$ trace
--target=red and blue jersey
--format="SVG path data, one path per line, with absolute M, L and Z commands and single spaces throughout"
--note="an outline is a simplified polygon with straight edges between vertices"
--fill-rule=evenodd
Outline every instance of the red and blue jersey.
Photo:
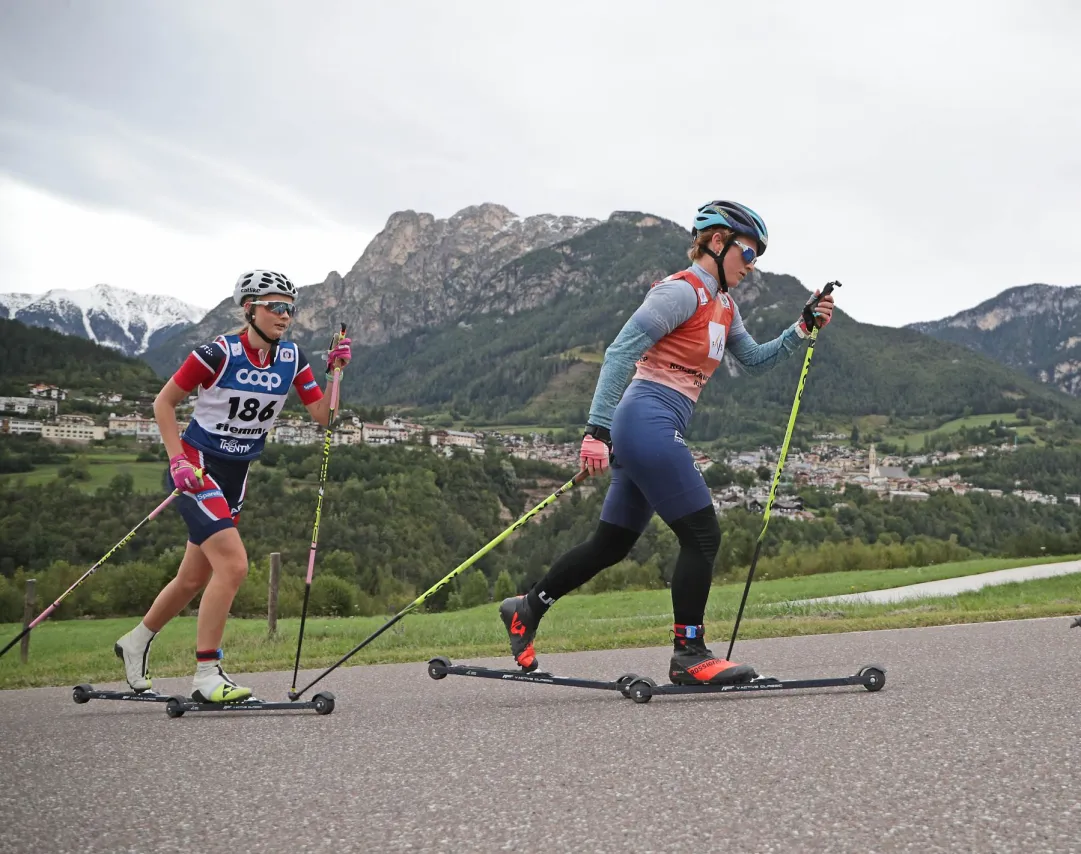
M 198 394 L 192 418 L 182 436 L 184 442 L 205 454 L 238 461 L 255 459 L 261 453 L 267 436 L 285 403 L 290 387 L 295 387 L 303 404 L 308 405 L 322 399 L 322 393 L 307 360 L 297 344 L 290 342 L 279 343 L 273 364 L 264 360 L 263 354 L 251 346 L 245 331 L 238 335 L 223 335 L 195 349 L 173 376 L 173 380 L 188 393 L 198 388 Z

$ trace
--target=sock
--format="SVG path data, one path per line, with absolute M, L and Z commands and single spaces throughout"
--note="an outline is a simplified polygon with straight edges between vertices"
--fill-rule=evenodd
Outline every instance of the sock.
M 137 644 L 145 646 L 151 642 L 157 633 L 146 627 L 144 623 L 141 621 L 130 633 L 132 638 Z

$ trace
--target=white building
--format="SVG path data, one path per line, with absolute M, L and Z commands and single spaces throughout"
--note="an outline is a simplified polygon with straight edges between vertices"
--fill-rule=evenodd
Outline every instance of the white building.
M 29 414 L 30 410 L 34 410 L 56 414 L 58 403 L 54 400 L 42 399 L 35 397 L 0 397 L 0 411 L 24 415 Z
M 8 418 L 2 418 L 0 421 L 0 433 L 10 435 L 41 435 L 43 426 L 44 426 L 42 421 L 24 419 Z
M 325 428 L 313 421 L 296 419 L 278 419 L 266 440 L 272 442 L 292 445 L 313 444 L 322 440 Z
M 416 423 L 405 420 L 397 416 L 392 416 L 384 419 L 383 425 L 404 430 L 407 436 L 417 435 L 424 432 L 424 426 Z
M 105 439 L 106 431 L 104 427 L 77 421 L 69 421 L 53 424 L 44 424 L 41 431 L 42 439 L 56 443 L 70 443 L 87 444 L 92 441 L 100 441 Z
M 109 418 L 108 429 L 109 435 L 126 436 L 134 436 L 140 440 L 161 442 L 160 430 L 155 419 L 151 418 L 146 418 L 136 414 L 125 416 L 118 416 L 112 413 Z
M 364 443 L 374 445 L 389 444 L 406 441 L 409 434 L 406 428 L 397 426 L 367 422 L 362 422 L 361 427 Z
M 349 424 L 341 424 L 334 429 L 331 440 L 331 445 L 360 445 L 364 440 L 363 430 Z M 325 435 L 325 432 L 320 435 Z
M 54 400 L 64 400 L 67 396 L 67 391 L 56 386 L 38 383 L 29 385 L 29 393 L 35 397 L 42 398 L 48 398 Z
M 466 432 L 440 429 L 432 432 L 430 435 L 430 443 L 433 447 L 446 446 L 454 446 L 470 449 L 478 447 L 479 443 L 478 438 L 476 434 Z

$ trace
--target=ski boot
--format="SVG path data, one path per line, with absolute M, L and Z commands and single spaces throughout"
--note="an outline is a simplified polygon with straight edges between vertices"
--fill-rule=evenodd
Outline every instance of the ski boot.
M 114 654 L 124 662 L 126 680 L 133 692 L 138 694 L 151 690 L 152 684 L 148 669 L 148 657 L 151 644 L 157 634 L 147 629 L 141 621 L 139 625 L 116 641 L 114 645 Z
M 222 652 L 218 649 L 216 658 L 208 660 L 200 659 L 193 679 L 191 696 L 193 701 L 200 703 L 236 703 L 245 701 L 252 696 L 252 689 L 239 686 L 225 672 L 220 663 Z
M 725 685 L 751 681 L 759 675 L 750 665 L 734 663 L 715 657 L 705 645 L 704 636 L 704 626 L 674 625 L 674 653 L 670 662 L 669 678 L 672 683 L 682 685 Z
M 529 605 L 527 595 L 506 598 L 499 607 L 500 615 L 508 632 L 512 654 L 517 664 L 526 672 L 532 672 L 538 668 L 533 644 L 539 622 Z

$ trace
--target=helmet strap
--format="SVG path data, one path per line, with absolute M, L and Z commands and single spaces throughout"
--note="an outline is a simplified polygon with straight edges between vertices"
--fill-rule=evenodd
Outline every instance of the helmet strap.
M 728 293 L 728 288 L 723 266 L 724 258 L 728 251 L 735 241 L 734 234 L 725 244 L 722 250 L 719 254 L 714 252 L 707 246 L 702 247 L 704 253 L 713 259 L 717 265 L 718 273 L 718 285 L 720 293 Z
M 254 311 L 249 309 L 246 314 L 246 318 L 249 324 L 263 340 L 270 344 L 268 364 L 274 364 L 280 338 L 272 338 L 265 334 L 254 322 Z

